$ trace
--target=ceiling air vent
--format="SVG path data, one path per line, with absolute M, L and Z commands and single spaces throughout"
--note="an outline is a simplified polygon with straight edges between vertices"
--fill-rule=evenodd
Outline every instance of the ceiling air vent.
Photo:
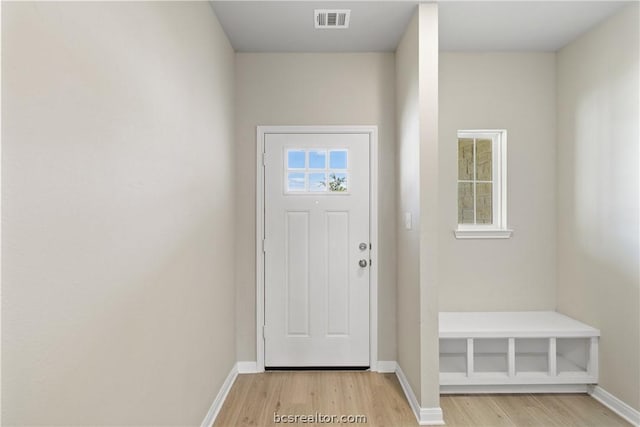
M 315 29 L 345 29 L 349 27 L 350 15 L 351 10 L 314 10 L 315 22 Z

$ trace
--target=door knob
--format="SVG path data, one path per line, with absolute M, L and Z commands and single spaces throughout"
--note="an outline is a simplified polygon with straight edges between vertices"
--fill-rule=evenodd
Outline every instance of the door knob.
M 366 250 L 368 246 L 365 242 L 359 244 L 359 249 L 362 251 Z
M 359 262 L 359 266 L 363 268 L 367 266 L 368 264 L 367 260 L 363 259 L 362 258 Z

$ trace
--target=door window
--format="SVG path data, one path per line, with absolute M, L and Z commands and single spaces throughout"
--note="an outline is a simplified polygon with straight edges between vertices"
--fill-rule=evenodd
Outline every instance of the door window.
M 306 194 L 316 194 L 320 193 L 333 194 L 348 194 L 349 186 L 348 149 L 315 149 L 286 149 L 286 162 L 284 166 L 285 188 L 285 193 Z

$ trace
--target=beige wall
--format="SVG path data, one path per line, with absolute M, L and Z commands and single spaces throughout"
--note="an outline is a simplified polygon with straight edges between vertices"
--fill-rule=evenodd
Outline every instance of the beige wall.
M 2 170 L 3 240 L 2 303 L 3 425 L 200 425 L 235 360 L 233 261 L 233 79 L 234 53 L 207 3 L 2 3 Z
M 396 52 L 396 67 L 397 177 L 397 249 L 398 253 L 397 268 L 397 361 L 419 401 L 421 397 L 420 334 L 420 149 L 420 124 L 418 64 L 418 15 L 417 11 L 412 18 Z M 409 213 L 412 218 L 412 229 L 405 228 L 405 217 Z
M 438 9 L 436 4 L 422 4 L 416 10 L 396 51 L 396 90 L 398 198 L 397 203 L 398 215 L 397 232 L 398 266 L 397 271 L 398 306 L 398 363 L 422 408 L 439 408 L 438 303 L 438 229 L 437 212 L 439 171 L 438 154 Z
M 438 297 L 440 270 L 439 261 L 441 256 L 438 238 L 438 201 L 439 185 L 442 167 L 439 163 L 439 113 L 438 109 L 439 89 L 439 75 L 438 68 L 439 58 L 438 5 L 433 3 L 419 5 L 419 90 L 420 144 L 419 154 L 420 162 L 420 328 L 421 364 L 421 408 L 439 408 L 439 325 L 438 320 L 439 304 Z
M 236 55 L 236 147 L 237 151 L 235 189 L 237 193 L 237 247 L 236 251 L 238 360 L 256 361 L 255 336 L 255 298 L 256 280 L 255 275 L 256 125 L 377 125 L 379 130 L 379 257 L 378 360 L 395 360 L 396 354 L 395 272 L 396 268 L 395 225 L 395 120 L 394 55 L 390 53 L 329 54 L 263 54 L 241 53 Z
M 442 52 L 440 56 L 440 123 L 439 268 L 440 311 L 494 311 L 554 309 L 556 280 L 556 220 L 555 59 L 555 53 L 462 53 Z M 508 133 L 507 150 L 508 225 L 515 231 L 509 240 L 456 240 L 452 232 L 457 227 L 457 133 L 461 129 L 506 129 Z
M 624 9 L 601 25 L 562 49 L 558 56 L 558 310 L 601 329 L 600 350 L 600 386 L 640 411 L 640 294 L 639 205 L 638 142 L 640 138 L 638 119 L 639 115 L 639 6 L 635 4 Z

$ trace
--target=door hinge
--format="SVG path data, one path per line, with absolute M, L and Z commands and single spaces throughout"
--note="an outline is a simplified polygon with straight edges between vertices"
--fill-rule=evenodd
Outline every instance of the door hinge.
M 262 239 L 262 247 L 263 253 L 266 253 L 266 239 Z
M 262 155 L 262 161 L 263 165 L 266 165 L 266 152 L 263 152 Z
M 263 325 L 262 331 L 263 339 L 264 341 L 266 338 L 266 325 Z

